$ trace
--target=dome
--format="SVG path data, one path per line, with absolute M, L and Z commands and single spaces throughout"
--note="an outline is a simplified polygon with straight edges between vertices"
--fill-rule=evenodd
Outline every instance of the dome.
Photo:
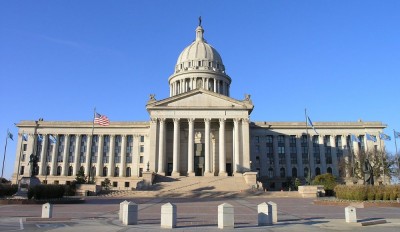
M 203 70 L 211 70 L 225 73 L 225 68 L 222 61 L 220 54 L 212 46 L 207 43 L 203 36 L 204 32 L 203 28 L 199 25 L 196 29 L 196 37 L 195 41 L 185 48 L 181 53 L 178 58 L 176 65 L 175 73 L 183 71 L 194 70 L 192 69 Z
M 227 96 L 229 96 L 229 91 L 231 82 L 231 78 L 225 73 L 225 68 L 220 55 L 212 46 L 207 43 L 203 36 L 204 32 L 200 22 L 199 26 L 196 29 L 196 37 L 194 42 L 193 42 L 183 50 L 179 56 L 176 64 L 174 73 L 169 78 L 170 92 L 170 96 L 173 96 L 201 88 L 210 91 Z

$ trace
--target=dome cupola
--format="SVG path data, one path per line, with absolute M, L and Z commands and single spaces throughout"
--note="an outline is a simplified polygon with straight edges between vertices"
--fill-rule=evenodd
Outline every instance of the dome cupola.
M 211 45 L 210 46 L 204 38 L 204 30 L 201 25 L 201 18 L 199 18 L 199 24 L 195 31 L 196 35 L 195 41 L 193 42 L 182 51 L 178 58 L 175 68 L 174 74 L 169 78 L 170 92 L 170 96 L 172 96 L 193 90 L 194 89 L 201 88 L 228 96 L 229 96 L 229 87 L 232 79 L 225 73 L 225 68 L 220 55 Z

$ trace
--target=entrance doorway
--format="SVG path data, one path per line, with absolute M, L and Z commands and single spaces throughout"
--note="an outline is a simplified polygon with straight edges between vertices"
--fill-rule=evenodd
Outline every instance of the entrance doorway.
M 195 176 L 203 176 L 204 174 L 204 166 L 205 162 L 204 153 L 204 148 L 203 150 L 204 144 L 202 143 L 196 143 L 195 146 L 195 151 L 194 164 Z
M 170 176 L 171 176 L 173 168 L 173 164 L 172 163 L 168 163 L 167 170 L 167 174 L 165 175 Z
M 228 175 L 228 176 L 232 176 L 232 164 L 230 163 L 226 163 L 226 171 Z

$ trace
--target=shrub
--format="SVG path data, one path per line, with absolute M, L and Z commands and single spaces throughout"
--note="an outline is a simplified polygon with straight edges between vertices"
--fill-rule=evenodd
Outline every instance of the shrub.
M 63 185 L 37 185 L 28 189 L 28 199 L 29 199 L 33 198 L 37 200 L 46 199 L 51 199 L 62 198 L 64 194 L 65 190 Z
M 367 199 L 370 200 L 375 200 L 375 188 L 374 188 L 371 186 L 370 185 L 367 189 Z
M 323 185 L 326 193 L 326 195 L 331 196 L 333 195 L 334 189 L 337 184 L 336 177 L 329 173 L 325 173 L 327 174 L 317 175 L 312 182 L 312 184 L 317 185 Z
M 396 200 L 400 193 L 400 185 L 370 186 L 358 185 L 354 186 L 338 185 L 335 187 L 336 197 L 339 199 L 355 200 L 359 201 L 372 200 Z
M 0 184 L 0 197 L 11 196 L 15 194 L 18 190 L 18 186 L 14 184 L 15 185 L 7 184 Z

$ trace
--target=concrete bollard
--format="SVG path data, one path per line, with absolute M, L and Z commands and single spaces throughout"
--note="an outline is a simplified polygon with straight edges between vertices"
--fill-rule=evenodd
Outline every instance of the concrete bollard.
M 349 206 L 345 208 L 345 219 L 347 223 L 357 223 L 356 208 L 351 206 Z
M 232 205 L 225 203 L 222 204 L 218 206 L 218 228 L 221 229 L 229 228 L 233 229 L 234 227 L 234 208 Z
M 48 203 L 44 204 L 42 206 L 42 218 L 52 218 L 52 214 L 53 208 L 52 204 Z
M 264 202 L 258 205 L 258 226 L 272 225 L 272 206 Z
M 272 211 L 272 223 L 274 224 L 278 222 L 277 206 L 277 204 L 271 201 L 269 201 L 268 204 L 271 205 Z
M 123 205 L 123 216 L 122 223 L 125 225 L 136 225 L 138 220 L 138 205 L 132 202 L 129 202 Z
M 167 203 L 161 206 L 161 227 L 164 228 L 174 228 L 176 227 L 177 211 L 175 204 Z
M 124 217 L 123 216 L 123 207 L 124 205 L 129 203 L 129 202 L 125 200 L 126 201 L 124 201 L 120 203 L 119 216 L 119 220 L 122 221 Z

